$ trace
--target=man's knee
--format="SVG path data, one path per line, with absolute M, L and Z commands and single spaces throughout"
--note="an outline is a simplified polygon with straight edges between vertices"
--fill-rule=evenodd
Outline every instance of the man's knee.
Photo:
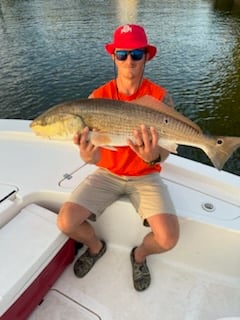
M 164 250 L 164 251 L 168 251 L 174 248 L 178 242 L 179 238 L 179 234 L 178 233 L 170 234 L 167 231 L 165 234 L 157 235 L 159 234 L 155 235 L 155 239 L 158 244 L 159 244 L 160 248 Z
M 71 202 L 65 202 L 60 209 L 60 210 L 57 217 L 57 225 L 60 230 L 65 234 L 67 235 L 71 235 L 80 224 L 84 222 L 87 217 L 87 210 L 76 204 Z
M 60 209 L 60 210 L 57 217 L 57 225 L 58 227 L 63 233 L 68 234 L 71 232 L 70 223 L 68 222 L 70 222 L 68 217 L 71 210 L 71 203 L 67 202 L 65 203 L 64 203 Z
M 157 219 L 152 218 L 148 219 L 148 220 L 153 232 L 155 240 L 158 244 L 160 248 L 166 251 L 173 249 L 176 245 L 178 243 L 180 230 L 179 229 L 179 224 L 178 219 L 175 215 L 171 214 L 162 214 L 164 215 L 159 215 Z

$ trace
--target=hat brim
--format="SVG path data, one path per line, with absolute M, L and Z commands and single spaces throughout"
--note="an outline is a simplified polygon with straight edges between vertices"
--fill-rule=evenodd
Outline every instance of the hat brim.
M 155 46 L 151 45 L 147 45 L 146 47 L 148 54 L 148 61 L 150 61 L 155 56 L 157 52 L 157 48 Z M 107 52 L 111 55 L 115 53 L 114 52 L 116 48 L 114 44 L 113 43 L 109 43 L 105 45 L 105 48 Z M 128 49 L 138 49 L 135 47 L 128 47 Z

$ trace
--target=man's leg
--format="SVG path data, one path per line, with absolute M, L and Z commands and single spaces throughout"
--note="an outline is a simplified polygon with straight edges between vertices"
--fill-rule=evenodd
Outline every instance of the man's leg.
M 179 225 L 177 217 L 173 214 L 160 214 L 149 217 L 147 220 L 152 230 L 152 231 L 145 236 L 141 245 L 133 249 L 131 253 L 131 259 L 133 270 L 133 276 L 134 286 L 137 291 L 142 291 L 149 287 L 151 280 L 150 273 L 146 262 L 146 258 L 148 255 L 160 253 L 165 252 L 173 248 L 176 244 L 179 238 Z
M 59 213 L 57 221 L 58 226 L 60 230 L 71 238 L 86 245 L 88 247 L 86 251 L 75 261 L 73 269 L 76 276 L 81 278 L 85 276 L 91 269 L 97 261 L 104 254 L 106 250 L 106 246 L 105 242 L 98 239 L 92 226 L 85 220 L 90 216 L 90 212 L 85 208 L 77 204 L 70 202 L 66 202 L 62 207 Z
M 149 234 L 147 234 L 143 240 L 142 244 L 135 249 L 134 256 L 136 262 L 141 263 L 145 260 L 148 255 L 160 253 L 165 252 L 173 248 L 177 244 L 179 237 L 179 224 L 176 215 L 172 214 L 159 214 L 149 217 L 147 220 L 152 230 Z
M 84 254 L 77 259 L 74 265 L 74 271 L 77 277 L 83 277 L 92 267 L 95 263 L 106 251 L 106 244 L 97 237 L 94 229 L 91 224 L 87 222 L 87 220 L 93 212 L 95 214 L 96 218 L 104 211 L 106 207 L 112 204 L 122 193 L 122 185 L 121 181 L 108 173 L 104 170 L 99 169 L 87 177 L 71 194 L 68 202 L 64 203 L 59 213 L 57 223 L 60 230 L 71 238 L 84 244 L 88 247 Z
M 71 238 L 86 245 L 89 249 L 90 253 L 94 255 L 98 253 L 102 247 L 102 243 L 97 237 L 93 228 L 86 220 L 91 214 L 88 210 L 81 206 L 77 204 L 70 202 L 65 202 L 61 208 L 57 220 L 57 224 L 60 230 L 65 234 Z
M 141 244 L 133 249 L 130 256 L 133 268 L 133 275 L 134 285 L 137 290 L 141 291 L 147 288 L 150 284 L 150 274 L 146 262 L 146 258 L 148 255 L 165 252 L 173 248 L 177 243 L 179 236 L 179 226 L 178 219 L 175 213 L 175 209 L 166 185 L 164 183 L 158 173 L 154 174 L 151 174 L 133 179 L 128 183 L 128 193 L 131 201 L 143 221 L 146 220 L 151 228 L 151 232 L 145 236 Z

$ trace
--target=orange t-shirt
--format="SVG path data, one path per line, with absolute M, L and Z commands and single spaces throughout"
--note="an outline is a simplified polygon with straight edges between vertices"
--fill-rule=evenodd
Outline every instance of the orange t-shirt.
M 108 149 L 102 148 L 101 153 L 101 160 L 97 164 L 97 166 L 108 169 L 111 172 L 118 175 L 127 176 L 138 176 L 148 174 L 155 172 L 160 172 L 161 168 L 159 164 L 153 165 L 155 166 L 150 166 L 146 163 L 128 146 L 124 147 L 116 147 L 117 151 L 113 151 Z M 92 98 L 108 98 L 116 100 L 131 101 L 146 95 L 150 95 L 159 100 L 162 101 L 165 96 L 167 92 L 165 89 L 145 78 L 144 78 L 141 86 L 136 93 L 130 96 L 125 95 L 117 91 L 116 83 L 115 80 L 112 80 L 92 92 Z

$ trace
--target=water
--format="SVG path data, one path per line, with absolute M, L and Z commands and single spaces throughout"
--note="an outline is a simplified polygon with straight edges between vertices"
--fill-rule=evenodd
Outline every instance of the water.
M 146 66 L 146 76 L 167 88 L 173 96 L 177 109 L 200 125 L 205 133 L 240 136 L 240 6 L 235 5 L 237 1 L 187 0 L 147 0 L 87 0 L 1 0 L 0 5 L 0 118 L 10 118 L 31 119 L 53 105 L 68 100 L 87 97 L 92 90 L 114 77 L 112 59 L 103 51 L 104 43 L 112 40 L 112 33 L 117 25 L 129 22 L 142 24 L 148 32 L 150 42 L 158 47 L 158 55 Z M 180 147 L 180 155 L 211 165 L 209 160 L 202 151 L 192 148 Z M 240 175 L 240 148 L 225 165 L 224 170 Z

